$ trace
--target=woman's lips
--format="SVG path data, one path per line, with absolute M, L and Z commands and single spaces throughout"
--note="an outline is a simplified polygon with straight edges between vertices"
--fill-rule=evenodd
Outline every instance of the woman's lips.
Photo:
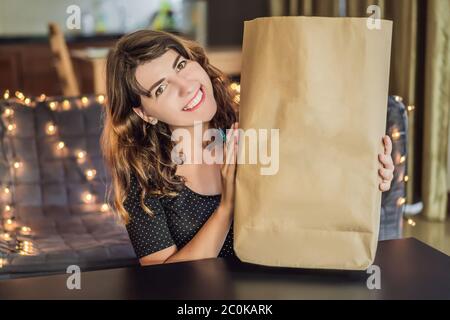
M 191 112 L 196 110 L 201 106 L 205 99 L 205 93 L 203 87 L 199 87 L 201 88 L 198 90 L 196 95 L 191 101 L 196 99 L 200 93 L 202 95 L 200 99 L 197 104 L 192 107 L 193 108 L 187 109 L 185 110 L 183 107 L 182 111 L 189 112 Z

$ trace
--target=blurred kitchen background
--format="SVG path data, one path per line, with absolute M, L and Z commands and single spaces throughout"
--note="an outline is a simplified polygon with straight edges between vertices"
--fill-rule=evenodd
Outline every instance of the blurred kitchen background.
M 450 100 L 450 0 L 90 0 L 0 0 L 0 101 L 6 107 L 15 102 L 16 115 L 20 116 L 20 106 L 31 106 L 43 102 L 53 111 L 61 106 L 63 111 L 73 105 L 96 105 L 105 103 L 105 65 L 107 52 L 122 35 L 140 29 L 152 29 L 169 31 L 197 41 L 204 46 L 212 64 L 224 71 L 231 78 L 239 100 L 239 81 L 241 66 L 241 50 L 244 21 L 267 16 L 331 16 L 368 17 L 375 13 L 367 8 L 374 4 L 378 6 L 380 17 L 394 21 L 389 95 L 398 103 L 403 105 L 407 121 L 406 132 L 390 132 L 392 138 L 407 142 L 407 152 L 395 160 L 400 167 L 403 163 L 407 171 L 399 177 L 404 185 L 404 194 L 394 200 L 402 211 L 394 217 L 391 224 L 386 220 L 384 225 L 394 230 L 395 235 L 386 238 L 413 236 L 450 255 L 450 229 L 448 196 L 450 192 L 450 132 L 449 128 Z M 12 122 L 14 111 L 5 109 L 4 117 L 8 132 L 13 134 L 17 124 Z M 2 189 L 10 195 L 10 186 L 21 179 L 13 176 L 2 180 Z M 12 211 L 12 204 L 1 203 L 5 212 Z M 9 249 L 12 242 L 11 234 L 4 233 L 10 237 L 6 240 Z M 16 197 L 15 203 L 18 208 L 23 200 Z M 13 220 L 9 218 L 3 222 L 7 224 Z

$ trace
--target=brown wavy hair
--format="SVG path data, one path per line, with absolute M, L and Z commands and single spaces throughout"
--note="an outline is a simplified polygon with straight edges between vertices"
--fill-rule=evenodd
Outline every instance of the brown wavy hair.
M 148 30 L 140 30 L 122 37 L 108 54 L 106 71 L 107 85 L 107 103 L 104 113 L 104 123 L 101 138 L 101 147 L 106 164 L 111 176 L 111 186 L 107 194 L 107 200 L 118 215 L 125 224 L 129 222 L 129 215 L 123 205 L 129 191 L 132 174 L 136 177 L 141 188 L 140 203 L 145 212 L 153 216 L 152 210 L 145 203 L 145 197 L 149 194 L 160 196 L 173 196 L 177 194 L 184 184 L 184 178 L 176 175 L 176 164 L 172 162 L 170 155 L 174 143 L 171 139 L 171 132 L 168 125 L 160 121 L 155 125 L 150 125 L 137 115 L 132 108 L 141 105 L 140 95 L 149 96 L 149 92 L 138 83 L 135 77 L 136 67 L 161 56 L 169 49 L 173 49 L 187 59 L 193 60 L 199 63 L 210 77 L 217 106 L 217 111 L 210 123 L 211 128 L 229 128 L 237 119 L 237 104 L 234 100 L 234 93 L 230 86 L 230 79 L 218 69 L 210 64 L 203 48 L 195 42 L 167 32 Z

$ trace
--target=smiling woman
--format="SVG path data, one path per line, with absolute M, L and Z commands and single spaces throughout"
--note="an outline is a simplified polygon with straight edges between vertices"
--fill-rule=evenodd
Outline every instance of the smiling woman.
M 229 81 L 222 72 L 210 64 L 203 49 L 195 43 L 167 33 L 148 30 L 142 30 L 123 37 L 109 54 L 107 64 L 107 91 L 109 103 L 105 110 L 104 127 L 101 140 L 102 150 L 112 176 L 113 207 L 126 226 L 135 251 L 142 265 L 209 258 L 220 256 L 234 255 L 232 222 L 234 210 L 237 140 L 237 108 Z M 231 128 L 225 138 L 223 156 L 226 161 L 193 163 L 182 160 L 185 153 L 193 154 L 198 149 L 207 154 L 210 150 L 209 145 L 204 145 L 202 139 L 209 129 L 225 129 Z M 393 166 L 391 155 L 391 142 L 386 136 L 383 141 L 386 149 L 379 157 L 380 191 L 389 190 L 392 179 Z M 192 138 L 184 140 L 180 151 L 174 137 L 178 129 L 188 132 Z M 201 125 L 202 134 L 195 135 L 197 124 Z M 172 156 L 173 151 L 180 154 L 175 160 Z
M 143 65 L 138 66 L 136 70 L 136 79 L 139 85 L 145 88 L 149 88 L 147 96 L 144 96 L 139 107 L 135 107 L 134 110 L 145 122 L 155 118 L 173 126 L 187 126 L 192 125 L 195 120 L 205 122 L 210 121 L 217 111 L 217 105 L 214 97 L 212 83 L 207 73 L 197 61 L 187 59 L 173 49 L 170 49 L 161 56 Z M 162 78 L 158 80 L 155 79 L 157 75 L 162 75 Z
M 224 164 L 185 164 L 172 161 L 171 152 L 175 145 L 171 135 L 174 130 L 181 128 L 193 133 L 195 123 L 200 123 L 203 130 L 232 128 L 237 129 L 237 108 L 228 78 L 219 70 L 210 64 L 203 49 L 193 42 L 165 32 L 142 30 L 125 36 L 119 40 L 115 48 L 109 53 L 107 63 L 107 86 L 108 104 L 106 108 L 101 143 L 104 156 L 112 177 L 113 207 L 126 226 L 135 251 L 142 265 L 233 255 L 232 241 L 233 233 L 232 227 L 237 140 L 228 138 L 225 147 L 224 157 L 231 159 Z M 201 141 L 192 140 L 192 145 L 186 148 L 205 148 Z

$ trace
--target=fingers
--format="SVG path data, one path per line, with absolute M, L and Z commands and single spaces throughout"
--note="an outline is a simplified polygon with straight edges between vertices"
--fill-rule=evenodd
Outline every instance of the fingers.
M 379 175 L 382 179 L 382 181 L 379 185 L 379 190 L 383 192 L 387 191 L 390 189 L 393 178 L 394 166 L 393 161 L 391 156 L 392 150 L 392 142 L 389 136 L 385 135 L 383 138 L 384 148 L 384 154 L 378 154 L 379 161 L 383 168 L 379 168 Z
M 379 169 L 379 174 L 381 178 L 385 181 L 391 181 L 393 178 L 393 174 L 392 170 L 387 170 L 389 169 L 381 168 L 383 169 Z
M 379 184 L 379 190 L 383 192 L 388 191 L 390 188 L 390 182 L 383 182 Z
M 236 155 L 235 148 L 235 139 L 233 134 L 230 140 L 227 144 L 227 151 L 226 164 L 231 165 L 233 165 L 235 162 L 235 153 Z
M 392 151 L 392 142 L 389 136 L 387 135 L 386 134 L 383 138 L 384 146 L 385 150 L 385 154 L 387 155 L 391 155 Z
M 379 161 L 382 165 L 384 168 L 392 170 L 394 169 L 394 166 L 393 161 L 391 155 L 379 154 Z

